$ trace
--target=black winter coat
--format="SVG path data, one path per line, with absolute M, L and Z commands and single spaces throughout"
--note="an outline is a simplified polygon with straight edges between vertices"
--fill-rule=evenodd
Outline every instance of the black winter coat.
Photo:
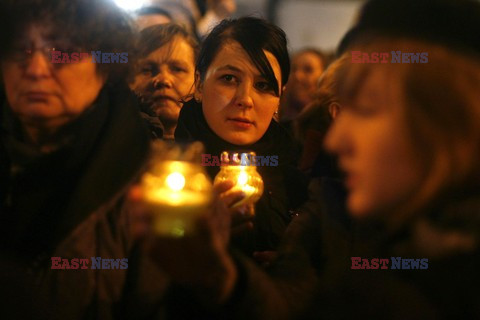
M 267 131 L 259 141 L 249 146 L 239 146 L 228 143 L 216 135 L 209 127 L 204 117 L 201 105 L 192 100 L 182 107 L 175 135 L 176 142 L 185 142 L 200 141 L 206 146 L 206 153 L 219 156 L 222 151 L 247 150 L 253 150 L 258 156 L 279 155 L 278 166 L 262 166 L 257 168 L 264 181 L 264 193 L 256 205 L 256 212 L 253 231 L 240 238 L 233 239 L 234 244 L 250 255 L 254 251 L 275 250 L 284 232 L 292 217 L 290 210 L 294 210 L 302 204 L 307 198 L 307 180 L 296 167 L 297 154 L 292 153 L 293 147 L 293 141 L 287 132 L 276 122 L 272 121 Z M 206 167 L 212 179 L 219 171 L 219 167 Z
M 269 271 L 269 275 L 241 256 L 236 257 L 240 273 L 237 289 L 229 303 L 206 318 L 254 319 L 480 319 L 480 209 L 480 188 L 464 190 L 455 195 L 449 195 L 400 229 L 390 233 L 381 223 L 346 223 L 347 219 L 325 209 L 322 198 L 325 186 L 321 180 L 314 180 L 311 185 L 310 201 L 303 207 L 306 212 L 292 222 L 288 229 L 277 261 Z M 388 259 L 387 268 L 383 269 L 372 263 L 374 257 Z M 369 263 L 361 261 L 359 265 L 375 267 L 371 269 L 354 269 L 357 258 L 369 258 Z M 410 262 L 398 264 L 392 261 L 400 259 L 425 259 L 418 264 Z
M 125 209 L 125 195 L 129 186 L 137 180 L 147 160 L 150 140 L 147 129 L 139 114 L 136 100 L 125 84 L 114 88 L 104 88 L 92 107 L 61 131 L 61 137 L 66 137 L 65 143 L 58 150 L 46 155 L 40 153 L 23 141 L 19 129 L 19 123 L 9 112 L 8 106 L 4 102 L 0 120 L 1 139 L 0 144 L 0 256 L 10 264 L 24 267 L 33 281 L 28 280 L 21 267 L 15 268 L 19 272 L 8 281 L 20 285 L 15 291 L 23 291 L 27 295 L 9 296 L 9 300 L 2 300 L 2 310 L 25 304 L 22 299 L 34 292 L 34 297 L 45 297 L 51 303 L 44 305 L 43 311 L 50 311 L 46 319 L 107 319 L 152 317 L 159 312 L 167 280 L 150 262 L 141 255 L 129 233 L 129 217 Z M 52 270 L 52 256 L 66 259 L 87 258 L 90 262 L 87 269 Z M 128 269 L 91 269 L 91 257 L 100 257 L 104 259 L 128 259 Z M 31 303 L 33 318 L 43 319 Z M 12 287 L 2 287 L 3 294 Z

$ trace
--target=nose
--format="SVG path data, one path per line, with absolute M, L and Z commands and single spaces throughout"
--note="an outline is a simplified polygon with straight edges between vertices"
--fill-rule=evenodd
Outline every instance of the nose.
M 242 83 L 240 83 L 240 84 L 237 88 L 235 99 L 235 105 L 236 105 L 243 108 L 252 108 L 254 104 L 253 102 L 252 93 L 252 88 L 251 84 L 246 81 Z
M 172 88 L 172 76 L 170 72 L 164 68 L 160 68 L 159 72 L 155 76 L 152 80 L 153 86 L 155 89 Z
M 344 114 L 340 114 L 335 120 L 328 131 L 325 138 L 324 143 L 324 147 L 328 152 L 337 154 L 338 155 L 346 155 L 351 154 L 352 150 L 352 146 L 350 133 L 349 129 L 351 126 L 348 122 L 347 118 Z
M 45 55 L 41 51 L 37 51 L 32 54 L 29 60 L 28 58 L 25 63 L 26 65 L 25 71 L 27 76 L 33 78 L 38 78 L 47 77 L 51 76 L 52 70 L 52 66 Z

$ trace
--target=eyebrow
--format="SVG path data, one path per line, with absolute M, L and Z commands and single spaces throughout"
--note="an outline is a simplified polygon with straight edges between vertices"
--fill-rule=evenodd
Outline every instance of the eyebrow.
M 232 65 L 227 64 L 227 65 L 221 67 L 217 69 L 218 71 L 225 70 L 229 70 L 242 73 L 243 71 L 239 68 Z
M 171 63 L 178 64 L 185 66 L 189 62 L 176 59 L 171 60 L 169 59 L 165 60 L 167 61 L 163 61 L 160 63 L 157 62 L 159 61 L 152 59 L 140 59 L 141 63 L 143 64 L 158 65 L 162 63 L 166 63 L 171 64 Z
M 235 66 L 228 64 L 226 65 L 221 67 L 217 69 L 217 72 L 220 71 L 228 70 L 240 73 L 242 73 L 242 75 L 245 71 Z M 260 74 L 261 75 L 257 75 L 262 79 L 265 80 L 267 79 L 264 75 Z

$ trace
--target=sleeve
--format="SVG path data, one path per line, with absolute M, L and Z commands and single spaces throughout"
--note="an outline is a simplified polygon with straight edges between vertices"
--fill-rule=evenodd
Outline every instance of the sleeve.
M 279 255 L 275 263 L 267 270 L 261 269 L 255 262 L 239 253 L 232 251 L 232 256 L 236 264 L 238 272 L 238 279 L 236 287 L 228 302 L 214 310 L 196 310 L 194 314 L 208 314 L 204 319 L 289 319 L 299 317 L 312 304 L 319 281 L 318 274 L 323 265 L 322 254 L 322 218 L 319 212 L 317 197 L 301 208 L 305 212 L 294 219 L 288 228 L 279 251 Z M 184 296 L 182 300 L 192 302 L 191 297 Z

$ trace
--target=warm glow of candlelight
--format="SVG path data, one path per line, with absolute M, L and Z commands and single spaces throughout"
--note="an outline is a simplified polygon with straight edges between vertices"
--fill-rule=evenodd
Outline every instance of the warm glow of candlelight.
M 172 189 L 174 191 L 179 191 L 183 189 L 185 185 L 185 178 L 182 174 L 178 172 L 174 172 L 169 175 L 168 176 L 166 179 L 166 183 L 170 189 Z
M 246 166 L 241 164 L 239 159 L 239 153 L 234 153 L 222 152 L 222 166 L 220 171 L 215 178 L 214 184 L 228 180 L 235 182 L 234 187 L 229 192 L 241 191 L 246 195 L 243 199 L 232 205 L 232 208 L 236 208 L 245 205 L 253 205 L 261 196 L 263 192 L 263 181 L 255 166 Z M 252 213 L 253 215 L 253 208 Z
M 191 163 L 179 161 L 164 161 L 155 164 L 150 171 L 145 173 L 142 179 L 143 195 L 145 203 L 152 212 L 154 216 L 154 229 L 158 235 L 173 237 L 181 237 L 194 232 L 195 228 L 195 222 L 198 218 L 205 213 L 211 200 L 211 183 L 204 172 L 202 167 Z
M 237 185 L 242 186 L 243 186 L 247 183 L 248 179 L 248 175 L 243 169 L 239 174 L 237 180 Z

